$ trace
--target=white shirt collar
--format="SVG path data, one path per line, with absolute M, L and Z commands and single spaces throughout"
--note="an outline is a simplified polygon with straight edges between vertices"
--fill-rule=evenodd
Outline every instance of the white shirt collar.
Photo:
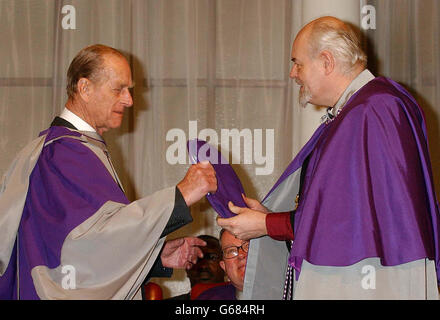
M 342 94 L 335 105 L 332 107 L 327 108 L 326 114 L 321 117 L 321 122 L 331 121 L 333 119 L 337 116 L 339 112 L 345 105 L 352 96 L 354 94 L 369 82 L 375 78 L 373 74 L 367 69 L 366 69 L 360 73 L 347 87 Z
M 96 130 L 92 127 L 85 121 L 81 118 L 66 108 L 65 107 L 60 115 L 61 118 L 68 121 L 80 131 L 89 131 L 96 132 Z
M 345 90 L 335 105 L 332 109 L 332 113 L 335 117 L 338 113 L 339 109 L 343 107 L 348 101 L 354 93 L 355 93 L 365 85 L 376 77 L 367 69 L 366 69 L 360 73 L 349 85 Z

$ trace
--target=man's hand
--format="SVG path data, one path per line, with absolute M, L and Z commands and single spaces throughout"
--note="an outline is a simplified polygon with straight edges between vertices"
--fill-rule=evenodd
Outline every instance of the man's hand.
M 249 208 L 253 210 L 260 211 L 265 213 L 269 213 L 270 211 L 257 200 L 247 197 L 243 194 L 242 193 L 242 197 L 244 201 Z
M 240 207 L 235 206 L 232 202 L 229 202 L 229 209 L 234 213 L 238 215 L 231 218 L 217 218 L 217 222 L 219 226 L 226 229 L 238 238 L 242 240 L 248 240 L 266 235 L 267 235 L 266 222 L 266 213 L 261 211 Z M 253 205 L 255 208 L 256 204 L 254 201 Z M 248 202 L 245 203 L 249 206 Z M 260 204 L 261 207 L 265 208 Z M 253 200 L 257 202 L 259 201 Z
M 198 238 L 192 237 L 185 237 L 172 240 L 166 242 L 162 251 L 161 256 L 162 266 L 170 268 L 181 268 L 190 269 L 192 265 L 196 263 L 198 258 L 203 258 L 203 253 L 199 246 L 206 246 L 206 242 Z
M 214 170 L 212 166 L 208 161 L 204 161 L 193 165 L 189 168 L 183 180 L 177 185 L 187 205 L 190 206 L 199 200 L 209 192 L 215 192 L 217 189 L 217 181 Z

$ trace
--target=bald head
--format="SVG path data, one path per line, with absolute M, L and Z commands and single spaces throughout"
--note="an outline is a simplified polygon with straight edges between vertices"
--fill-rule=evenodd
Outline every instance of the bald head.
M 325 16 L 312 21 L 305 26 L 299 33 L 297 37 L 300 37 L 307 43 L 310 56 L 315 58 L 324 51 L 330 52 L 336 61 L 337 66 L 342 73 L 350 73 L 359 68 L 364 69 L 366 66 L 367 58 L 361 47 L 360 40 L 354 31 L 350 26 L 339 19 L 329 16 Z
M 314 20 L 306 24 L 301 30 L 299 34 L 301 33 L 310 32 L 313 28 L 324 24 L 334 29 L 338 29 L 342 30 L 343 29 L 347 29 L 347 25 L 341 20 L 337 18 L 330 16 L 324 16 L 326 17 L 321 17 Z
M 322 17 L 307 24 L 298 34 L 292 46 L 292 61 L 293 63 L 290 75 L 300 86 L 299 103 L 304 107 L 309 103 L 321 106 L 333 106 L 344 91 L 354 78 L 365 69 L 366 63 L 366 57 L 361 48 L 359 39 L 349 25 L 338 19 L 333 17 Z

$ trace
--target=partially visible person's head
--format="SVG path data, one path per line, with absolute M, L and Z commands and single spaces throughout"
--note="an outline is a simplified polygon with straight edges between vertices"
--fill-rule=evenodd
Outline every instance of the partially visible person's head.
M 87 47 L 81 50 L 72 61 L 67 72 L 67 83 L 68 107 L 73 112 L 78 114 L 101 134 L 110 129 L 119 127 L 121 125 L 125 108 L 132 106 L 133 102 L 130 91 L 133 85 L 130 66 L 122 53 L 115 49 L 107 46 L 98 44 Z
M 224 272 L 219 263 L 222 253 L 219 241 L 218 239 L 212 236 L 206 235 L 202 235 L 197 237 L 205 241 L 208 245 L 201 247 L 204 257 L 198 259 L 197 263 L 188 270 L 186 272 L 191 284 L 191 287 L 199 283 L 207 284 L 214 283 L 219 283 L 224 282 Z
M 294 41 L 292 48 L 292 58 L 293 64 L 290 75 L 301 87 L 299 99 L 300 105 L 304 107 L 309 102 L 317 105 L 330 106 L 337 101 L 334 100 L 343 92 L 339 92 L 349 83 L 366 67 L 367 57 L 363 51 L 358 37 L 351 27 L 339 19 L 332 17 L 322 17 L 311 22 L 301 29 Z
M 233 285 L 237 290 L 242 291 L 243 287 L 247 258 L 249 243 L 249 241 L 245 241 L 238 239 L 231 233 L 225 229 L 222 229 L 219 236 L 222 250 L 222 259 L 220 263 L 221 268 L 223 269 Z

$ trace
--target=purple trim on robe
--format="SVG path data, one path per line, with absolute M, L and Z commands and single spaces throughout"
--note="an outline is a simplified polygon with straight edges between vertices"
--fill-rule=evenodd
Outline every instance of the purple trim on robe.
M 27 196 L 19 229 L 20 299 L 39 299 L 36 292 L 31 275 L 31 270 L 36 266 L 43 265 L 49 268 L 57 268 L 60 264 L 61 250 L 66 237 L 71 231 L 98 211 L 102 205 L 109 201 L 128 204 L 128 200 L 102 162 L 94 153 L 79 140 L 64 137 L 44 147 L 30 177 L 30 182 Z M 4 276 L 0 277 L 0 298 L 17 299 L 14 267 L 16 267 L 16 252 L 15 247 L 7 270 Z M 42 133 L 47 135 L 44 141 L 49 141 L 57 137 L 65 135 L 72 136 L 82 136 L 78 133 L 63 127 L 52 127 Z
M 237 300 L 236 297 L 236 288 L 231 284 L 233 283 L 229 283 L 227 284 L 213 287 L 202 292 L 196 299 L 197 300 Z
M 323 132 L 326 127 L 325 124 L 321 124 L 314 133 L 307 143 L 303 147 L 294 159 L 289 165 L 263 200 L 262 203 L 285 179 L 301 167 L 304 161 L 314 148 L 319 138 Z
M 434 188 L 423 112 L 408 92 L 392 80 L 380 77 L 371 81 L 352 96 L 335 120 L 319 128 L 313 137 L 294 159 L 271 192 L 311 154 L 305 178 L 302 197 L 296 212 L 294 229 L 295 239 L 292 246 L 289 262 L 298 272 L 304 259 L 313 264 L 327 266 L 348 266 L 370 257 L 379 257 L 383 266 L 393 266 L 424 258 L 434 259 L 438 276 L 439 274 L 439 211 Z

